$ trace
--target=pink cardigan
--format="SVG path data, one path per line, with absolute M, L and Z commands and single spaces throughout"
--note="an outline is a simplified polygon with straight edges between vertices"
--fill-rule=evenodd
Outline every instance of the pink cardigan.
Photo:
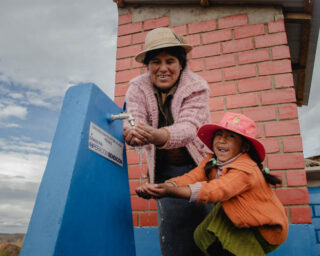
M 200 76 L 192 72 L 186 67 L 181 75 L 178 87 L 173 97 L 171 107 L 174 123 L 173 125 L 166 127 L 170 133 L 170 139 L 167 148 L 177 148 L 185 146 L 196 163 L 199 164 L 203 159 L 208 151 L 204 145 L 196 135 L 198 128 L 204 124 L 210 122 L 210 115 L 208 102 L 209 96 L 209 90 L 207 82 Z M 158 107 L 149 73 L 146 73 L 131 80 L 126 96 L 127 107 L 128 113 L 132 114 L 136 121 L 136 123 L 140 121 L 144 122 L 158 129 Z M 155 146 L 151 144 L 144 146 L 146 152 L 148 167 L 150 182 L 154 184 L 155 162 Z

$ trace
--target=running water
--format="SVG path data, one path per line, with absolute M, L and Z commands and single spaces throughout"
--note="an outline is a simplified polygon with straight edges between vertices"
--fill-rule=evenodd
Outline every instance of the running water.
M 139 167 L 140 171 L 139 184 L 141 185 L 144 180 L 146 177 L 146 175 L 144 173 L 142 161 L 143 161 L 143 151 L 142 147 L 136 147 L 133 149 L 138 152 L 139 158 Z M 147 207 L 148 216 L 150 216 L 150 200 L 148 200 L 148 209 Z

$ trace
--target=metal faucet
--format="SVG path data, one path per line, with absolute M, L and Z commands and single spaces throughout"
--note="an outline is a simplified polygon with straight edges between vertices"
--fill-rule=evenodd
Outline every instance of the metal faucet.
M 110 116 L 108 115 L 107 119 L 108 121 L 121 120 L 128 119 L 129 124 L 133 127 L 135 126 L 135 120 L 131 114 L 124 112 L 123 112 L 119 114 L 111 114 Z

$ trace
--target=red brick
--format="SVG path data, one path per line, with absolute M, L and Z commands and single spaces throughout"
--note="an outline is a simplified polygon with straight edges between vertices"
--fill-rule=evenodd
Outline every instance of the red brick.
M 125 58 L 129 57 L 134 56 L 139 52 L 140 52 L 142 48 L 141 45 L 133 45 L 135 46 L 130 46 L 122 48 L 118 48 L 117 50 L 117 54 L 116 54 L 117 59 Z
M 115 87 L 115 91 L 114 96 L 125 96 L 127 90 L 129 86 L 128 84 L 126 85 L 116 85 Z
M 150 30 L 156 28 L 162 27 L 166 27 L 169 26 L 170 22 L 170 21 L 168 17 L 161 17 L 161 18 L 146 20 L 144 22 L 144 30 Z
M 255 121 L 264 121 L 275 120 L 277 116 L 275 107 L 273 106 L 271 107 L 261 107 L 245 109 L 243 110 L 243 114 L 246 115 Z
M 203 21 L 195 23 L 189 24 L 188 23 L 188 28 L 189 34 L 204 32 L 214 30 L 216 29 L 216 20 L 206 20 L 208 21 Z
M 220 54 L 220 45 L 218 44 L 215 44 L 211 45 L 201 46 L 193 48 L 192 53 L 191 51 L 192 58 L 200 58 L 204 57 L 217 55 Z
M 126 35 L 131 34 L 142 31 L 142 22 L 137 22 L 137 23 L 122 25 L 118 26 L 118 36 Z
M 264 105 L 275 104 L 292 102 L 296 102 L 295 92 L 294 89 L 285 89 L 281 90 L 278 90 L 261 92 L 261 104 Z
M 157 226 L 157 212 L 150 212 L 146 213 L 142 212 L 144 213 L 140 213 L 140 225 L 144 227 L 147 226 Z
M 243 66 L 239 66 L 225 69 L 224 72 L 224 76 L 225 80 L 235 80 L 243 78 L 252 77 L 256 76 L 256 66 L 254 65 L 247 65 Z
M 186 25 L 182 25 L 182 26 L 171 27 L 172 30 L 177 34 L 182 35 L 186 35 L 187 33 L 187 27 Z
M 129 165 L 132 164 L 138 164 L 140 163 L 140 159 L 139 154 L 137 151 L 133 150 L 131 151 L 127 151 L 127 162 Z M 143 154 L 142 161 L 143 164 L 147 163 L 146 162 L 146 156 L 147 155 Z
M 128 166 L 129 172 L 129 179 L 145 179 L 143 178 L 147 177 L 147 165 L 144 164 L 140 166 L 139 164 L 137 165 L 130 165 Z
M 126 14 L 124 15 L 120 15 L 118 18 L 118 25 L 122 25 L 124 24 L 131 23 L 132 21 L 132 15 L 130 14 Z
M 307 184 L 306 172 L 303 170 L 299 171 L 287 171 L 286 173 L 287 185 L 290 186 L 306 186 Z
M 243 92 L 258 91 L 262 90 L 271 89 L 272 88 L 271 79 L 270 77 L 260 77 L 256 78 L 242 80 L 239 80 L 238 84 L 238 88 L 239 92 Z
M 258 71 L 259 75 L 265 75 L 276 74 L 292 72 L 291 63 L 291 61 L 289 60 L 278 60 L 280 61 L 275 61 L 263 63 L 258 63 Z
M 264 24 L 252 24 L 254 25 L 250 25 L 238 27 L 234 29 L 234 34 L 236 39 L 242 38 L 255 36 L 263 34 L 265 34 L 265 29 Z
M 281 105 L 278 107 L 279 111 L 279 115 L 280 119 L 291 119 L 298 118 L 298 114 L 297 105 L 295 104 L 291 104 L 289 105 Z
M 128 36 L 122 36 L 118 37 L 117 42 L 117 47 L 121 47 L 130 45 L 131 43 L 131 35 L 126 35 Z
M 282 154 L 280 155 L 268 155 L 267 158 L 267 164 L 270 169 L 279 170 L 281 170 L 286 169 L 284 170 L 291 169 L 301 169 L 305 167 L 303 154 Z
M 219 123 L 225 113 L 226 112 L 214 112 L 212 113 L 211 114 L 211 119 L 213 123 Z M 238 111 L 234 111 L 232 112 L 236 112 Z
M 284 20 L 279 20 L 277 21 L 269 22 L 268 25 L 268 29 L 269 33 L 283 32 L 285 31 L 285 27 Z
M 196 35 L 190 35 L 185 37 L 185 38 L 188 43 L 189 44 L 193 46 L 201 45 L 200 44 L 200 35 L 198 34 L 194 34 Z
M 284 153 L 291 152 L 299 152 L 303 151 L 302 139 L 299 135 L 299 137 L 285 137 L 281 140 L 283 140 L 283 143 Z
M 222 52 L 225 53 L 239 52 L 248 50 L 253 49 L 253 43 L 251 38 L 244 38 L 246 39 L 241 39 L 237 40 L 229 41 L 222 43 Z
M 272 56 L 273 60 L 279 59 L 283 59 L 290 58 L 290 51 L 288 46 L 278 46 L 280 47 L 276 47 L 272 48 Z
M 144 43 L 145 39 L 146 36 L 148 32 L 144 32 L 142 33 L 133 34 L 132 37 L 132 43 L 135 44 Z
M 258 48 L 274 46 L 279 45 L 287 44 L 287 38 L 286 33 L 275 33 L 277 34 L 272 34 L 260 36 L 254 38 L 255 43 L 255 47 Z
M 282 121 L 266 123 L 264 124 L 264 128 L 266 137 L 280 136 L 289 135 L 293 135 L 300 134 L 299 121 L 297 120 L 294 120 L 290 121 Z
M 219 29 L 223 28 L 227 28 L 239 26 L 248 24 L 248 18 L 246 14 L 238 14 L 240 15 L 228 16 L 230 17 L 225 17 L 218 19 L 218 27 Z
M 308 192 L 307 188 L 292 188 L 288 189 L 276 189 L 275 192 L 280 200 L 284 205 L 306 204 L 309 204 L 309 199 Z
M 138 226 L 138 222 L 139 214 L 135 212 L 132 213 L 133 222 L 133 226 L 136 226 L 134 227 Z
M 232 30 L 230 29 L 224 29 L 226 30 L 222 30 L 210 32 L 202 34 L 202 40 L 203 44 L 207 44 L 219 42 L 229 40 L 233 39 L 232 38 Z
M 292 73 L 288 74 L 283 74 L 274 76 L 275 86 L 277 88 L 292 87 L 294 86 L 293 77 Z
M 222 97 L 213 97 L 215 98 L 210 98 L 209 101 L 209 107 L 210 111 L 213 111 L 224 110 L 224 98 Z
M 147 210 L 148 206 L 147 204 L 147 200 L 144 199 L 137 196 L 131 196 L 131 204 L 132 210 Z
M 305 206 L 301 207 L 290 207 L 290 209 L 291 223 L 295 224 L 308 223 L 312 223 L 311 212 L 311 210 L 309 206 Z
M 133 56 L 132 58 L 132 68 L 140 68 L 145 67 L 145 65 L 136 61 Z M 143 68 L 143 74 L 145 72 Z
M 239 64 L 245 64 L 264 61 L 270 60 L 269 51 L 268 49 L 259 49 L 261 50 L 257 50 L 240 53 L 238 55 Z
M 267 154 L 268 153 L 274 153 L 279 152 L 280 148 L 279 144 L 279 140 L 275 138 L 270 138 L 266 139 L 261 139 L 259 140 L 264 146 Z
M 233 66 L 236 64 L 235 56 L 231 54 L 232 55 L 227 55 L 219 56 L 208 58 L 205 59 L 205 68 L 206 70 L 210 69 L 214 69 Z
M 228 109 L 239 108 L 244 107 L 257 106 L 259 103 L 259 99 L 257 94 L 255 93 L 250 93 L 246 94 L 243 94 L 231 96 L 227 96 L 226 101 L 227 110 Z
M 136 196 L 132 196 L 131 199 L 132 210 L 154 210 L 157 209 L 156 203 L 155 200 L 150 200 L 150 209 L 149 209 L 148 200 L 146 200 L 142 198 Z
M 222 71 L 220 70 L 211 70 L 209 71 L 199 72 L 198 74 L 203 77 L 206 81 L 210 83 L 213 82 L 218 82 L 222 80 Z
M 135 195 L 136 194 L 135 190 L 139 185 L 140 187 L 140 182 L 135 180 L 130 180 L 129 183 L 130 193 L 131 195 Z
M 124 99 L 126 97 L 123 96 L 121 97 L 116 97 L 115 96 L 114 101 L 121 109 L 123 107 Z
M 140 69 L 136 69 L 132 70 L 122 71 L 116 73 L 116 83 L 128 82 L 129 81 L 133 78 L 141 74 L 141 73 Z
M 203 69 L 203 61 L 202 59 L 198 59 L 196 60 L 192 60 L 188 62 L 188 66 L 189 66 L 191 71 L 195 72 L 198 71 L 202 71 Z
M 236 94 L 236 87 L 235 82 L 229 82 L 227 83 L 223 83 L 210 85 L 210 96 L 222 96 L 227 95 Z
M 262 124 L 256 124 L 256 138 L 261 138 L 262 136 Z
M 130 69 L 131 63 L 131 59 L 120 59 L 122 60 L 118 60 L 116 63 L 116 71 L 125 70 Z

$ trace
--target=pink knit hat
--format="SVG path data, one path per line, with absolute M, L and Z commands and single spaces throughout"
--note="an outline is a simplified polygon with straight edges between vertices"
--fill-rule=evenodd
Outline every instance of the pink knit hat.
M 253 146 L 258 154 L 261 162 L 265 159 L 265 150 L 263 145 L 259 141 L 255 139 L 256 131 L 256 127 L 255 122 L 246 116 L 242 114 L 238 113 L 226 112 L 219 124 L 206 124 L 200 127 L 198 131 L 198 136 L 205 145 L 212 151 L 212 140 L 214 135 L 217 130 L 224 129 L 228 130 L 241 135 L 250 141 Z

